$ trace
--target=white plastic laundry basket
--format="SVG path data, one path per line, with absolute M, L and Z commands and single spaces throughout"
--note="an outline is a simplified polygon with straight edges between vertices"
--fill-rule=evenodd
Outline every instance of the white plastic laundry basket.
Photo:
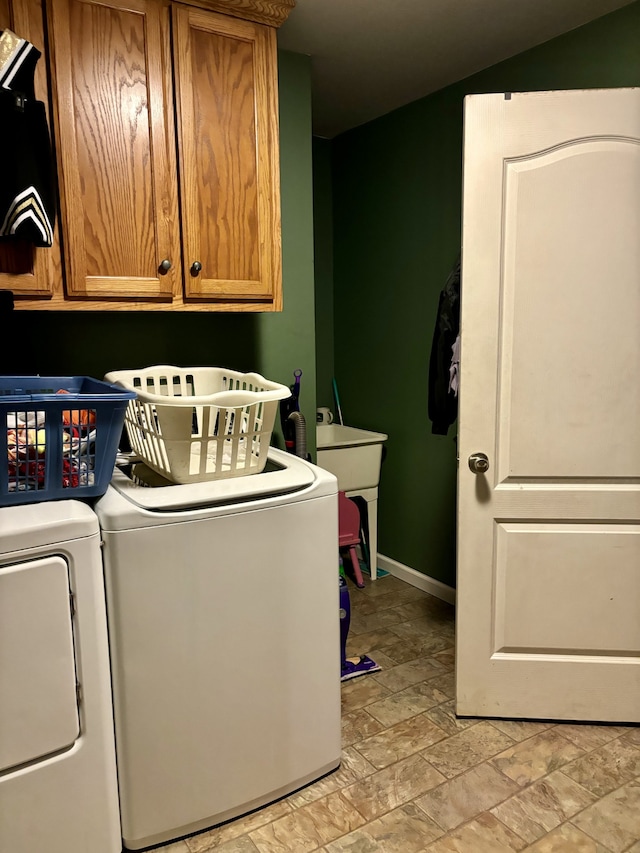
M 130 401 L 125 417 L 125 423 L 132 448 L 149 467 L 172 482 L 183 484 L 259 473 L 264 469 L 279 400 L 289 397 L 291 392 L 286 386 L 272 382 L 255 373 L 245 373 L 214 367 L 181 367 L 161 365 L 138 370 L 112 371 L 104 379 L 136 393 L 138 398 Z

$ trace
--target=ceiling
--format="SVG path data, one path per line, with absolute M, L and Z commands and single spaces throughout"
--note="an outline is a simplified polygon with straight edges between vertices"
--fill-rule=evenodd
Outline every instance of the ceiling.
M 329 138 L 377 117 L 628 4 L 634 0 L 297 0 L 296 6 L 278 32 L 279 48 L 311 56 L 313 125 L 314 135 Z

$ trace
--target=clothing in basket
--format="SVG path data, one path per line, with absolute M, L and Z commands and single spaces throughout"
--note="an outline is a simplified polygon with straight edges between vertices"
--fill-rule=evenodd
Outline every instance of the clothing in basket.
M 55 198 L 52 154 L 44 103 L 35 99 L 34 78 L 36 65 L 41 55 L 34 45 L 5 29 L 0 35 L 0 151 L 0 237 L 19 237 L 39 246 L 48 247 L 52 246 L 55 217 Z

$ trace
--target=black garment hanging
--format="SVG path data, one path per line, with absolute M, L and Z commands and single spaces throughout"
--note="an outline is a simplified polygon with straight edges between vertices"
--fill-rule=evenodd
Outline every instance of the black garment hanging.
M 461 263 L 459 257 L 450 274 L 440 295 L 430 357 L 429 372 L 428 415 L 432 423 L 432 434 L 446 435 L 449 427 L 457 418 L 458 406 L 457 394 L 450 390 L 450 385 L 453 347 L 460 330 L 460 279 Z
M 35 46 L 8 30 L 4 30 L 0 35 L 0 238 L 22 238 L 37 246 L 48 247 L 52 246 L 55 217 L 55 197 L 52 153 L 44 104 L 35 99 L 34 78 L 36 65 L 41 55 Z

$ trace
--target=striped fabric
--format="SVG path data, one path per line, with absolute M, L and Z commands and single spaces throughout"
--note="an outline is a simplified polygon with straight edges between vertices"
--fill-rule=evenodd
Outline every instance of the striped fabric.
M 52 156 L 44 104 L 35 99 L 34 78 L 36 65 L 41 55 L 35 46 L 7 29 L 0 34 L 0 166 L 2 177 L 0 181 L 0 238 L 20 237 L 38 246 L 47 247 L 52 246 L 55 215 L 55 199 Z
M 4 89 L 11 89 L 14 79 L 26 63 L 25 62 L 32 51 L 36 51 L 35 47 L 24 39 L 22 39 L 9 30 L 5 30 L 0 37 L 0 86 Z

